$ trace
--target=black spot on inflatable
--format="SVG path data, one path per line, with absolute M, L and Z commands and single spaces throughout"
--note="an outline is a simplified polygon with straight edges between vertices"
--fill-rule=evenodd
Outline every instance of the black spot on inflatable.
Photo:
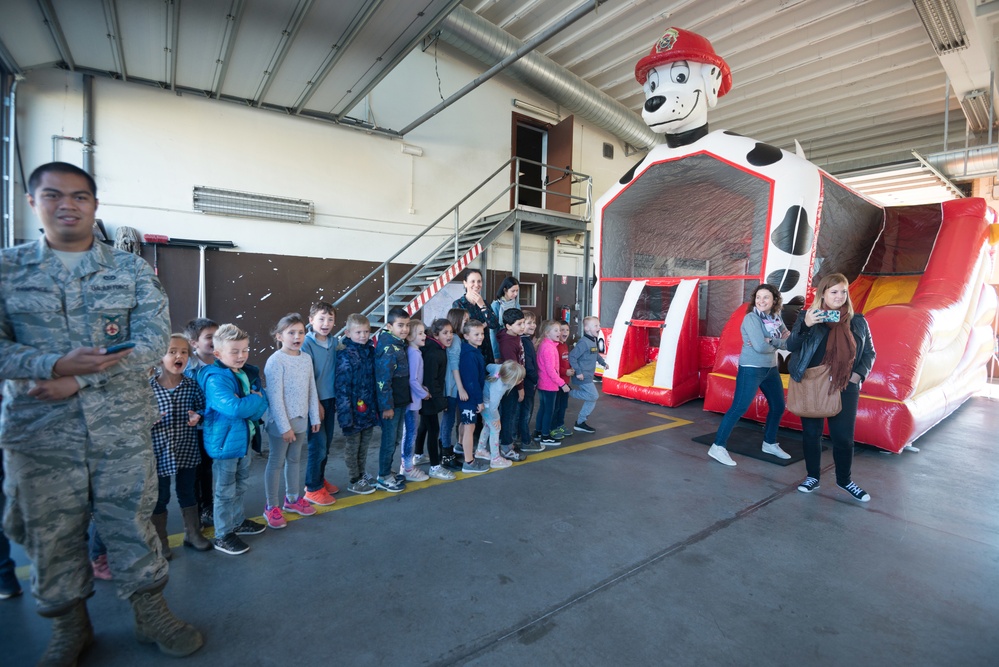
M 745 135 L 742 135 L 733 131 L 725 130 L 724 129 L 723 133 L 730 136 L 742 137 Z
M 636 171 L 642 162 L 642 160 L 640 160 L 632 166 L 621 178 L 619 181 L 620 184 L 624 185 L 629 183 L 634 177 Z
M 795 270 L 778 270 L 769 274 L 766 279 L 766 283 L 776 286 L 781 293 L 787 292 L 796 286 L 800 278 L 799 272 Z
M 782 159 L 782 154 L 779 148 L 763 143 L 758 142 L 755 146 L 748 154 L 746 159 L 751 165 L 758 166 L 765 166 L 773 164 Z
M 804 255 L 810 251 L 813 234 L 812 228 L 809 223 L 807 212 L 797 205 L 792 205 L 787 210 L 782 221 L 772 233 L 771 238 L 772 244 L 783 251 L 796 256 Z

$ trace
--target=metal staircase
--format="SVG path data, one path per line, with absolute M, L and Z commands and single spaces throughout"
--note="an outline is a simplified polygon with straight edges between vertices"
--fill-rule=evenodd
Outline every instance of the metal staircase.
M 535 188 L 516 182 L 504 184 L 493 198 L 469 217 L 468 221 L 462 224 L 461 208 L 512 167 L 520 174 L 520 163 L 541 164 L 521 158 L 511 158 L 457 203 L 340 297 L 334 305 L 338 307 L 361 288 L 382 274 L 382 293 L 360 312 L 370 320 L 373 333 L 383 326 L 389 308 L 399 306 L 414 314 L 505 232 L 514 230 L 514 255 L 519 258 L 519 235 L 523 233 L 538 234 L 548 237 L 552 245 L 556 236 L 578 233 L 585 234 L 592 204 L 592 181 L 589 176 L 548 165 L 540 165 L 550 171 L 563 174 L 556 180 L 571 179 L 572 187 L 581 194 L 564 194 L 545 187 Z M 521 205 L 510 210 L 488 215 L 482 215 L 513 190 L 515 202 L 521 189 L 537 190 L 547 197 L 565 197 L 578 213 L 563 213 Z M 451 221 L 447 238 L 411 269 L 394 279 L 390 275 L 393 263 L 407 250 L 433 231 L 443 232 L 445 221 Z

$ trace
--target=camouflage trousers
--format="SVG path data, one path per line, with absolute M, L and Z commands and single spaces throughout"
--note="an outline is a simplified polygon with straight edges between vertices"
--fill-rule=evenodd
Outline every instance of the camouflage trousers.
M 150 517 L 157 498 L 155 460 L 151 446 L 140 438 L 120 438 L 114 444 L 98 447 L 85 435 L 79 449 L 3 450 L 6 477 L 2 488 L 8 502 L 3 520 L 4 531 L 13 540 L 22 545 L 31 561 L 31 584 L 40 615 L 47 616 L 59 615 L 78 601 L 93 595 L 93 578 L 87 544 L 88 526 L 92 518 L 108 550 L 108 562 L 116 583 L 118 596 L 123 599 L 164 582 L 168 573 L 168 565 L 162 554 Z

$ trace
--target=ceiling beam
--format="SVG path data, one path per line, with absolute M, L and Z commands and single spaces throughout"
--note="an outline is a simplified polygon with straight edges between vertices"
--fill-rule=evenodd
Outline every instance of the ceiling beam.
M 419 32 L 410 41 L 388 64 L 383 64 L 380 72 L 349 100 L 337 114 L 333 109 L 337 119 L 341 121 L 347 117 L 347 113 L 352 109 L 400 63 L 438 24 L 460 4 L 461 0 L 448 0 L 433 19 L 427 23 L 428 29 Z M 428 2 L 424 8 L 424 12 L 432 3 Z M 379 61 L 386 54 L 382 53 L 378 56 Z M 417 13 L 417 17 L 422 17 L 423 11 Z M 353 94 L 353 88 L 346 93 Z
M 179 31 L 181 0 L 166 0 L 166 18 L 165 53 L 166 57 L 165 64 L 166 75 L 165 79 L 172 91 L 176 91 L 178 50 L 179 40 Z
M 296 102 L 294 110 L 295 115 L 301 114 L 303 109 L 335 66 L 341 59 L 356 37 L 367 24 L 383 2 L 383 0 L 375 0 L 367 3 L 356 15 L 341 37 L 338 43 L 333 44 L 318 72 L 310 80 Z
M 37 3 L 43 15 L 43 21 L 49 30 L 56 47 L 65 66 L 71 71 L 75 71 L 75 63 L 62 30 L 55 11 L 50 0 L 37 0 Z
M 283 31 L 278 46 L 258 87 L 258 91 L 253 102 L 254 106 L 261 107 L 266 96 L 285 58 L 301 27 L 304 18 L 311 7 L 313 0 L 299 0 L 297 5 L 287 26 Z
M 212 98 L 218 99 L 224 84 L 242 17 L 245 9 L 245 0 L 232 0 L 232 4 L 229 12 L 226 17 L 226 26 L 224 36 L 216 66 L 215 81 L 213 87 Z
M 121 36 L 116 5 L 116 0 L 103 0 L 104 13 L 108 31 L 107 36 L 112 52 L 112 56 L 122 80 L 127 81 L 127 73 L 121 40 Z
M 1 40 L 0 41 L 0 66 L 9 73 L 18 76 L 22 76 L 23 72 L 18 64 Z

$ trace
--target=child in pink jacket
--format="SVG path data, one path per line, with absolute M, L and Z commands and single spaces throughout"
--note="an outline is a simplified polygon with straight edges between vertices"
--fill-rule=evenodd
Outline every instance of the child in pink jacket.
M 569 387 L 565 380 L 560 376 L 559 367 L 560 356 L 558 349 L 558 342 L 560 338 L 560 323 L 556 321 L 547 321 L 541 328 L 541 341 L 537 351 L 539 408 L 536 421 L 536 428 L 542 435 L 541 443 L 547 447 L 557 446 L 561 442 L 551 437 L 552 421 L 558 391 L 569 392 Z

